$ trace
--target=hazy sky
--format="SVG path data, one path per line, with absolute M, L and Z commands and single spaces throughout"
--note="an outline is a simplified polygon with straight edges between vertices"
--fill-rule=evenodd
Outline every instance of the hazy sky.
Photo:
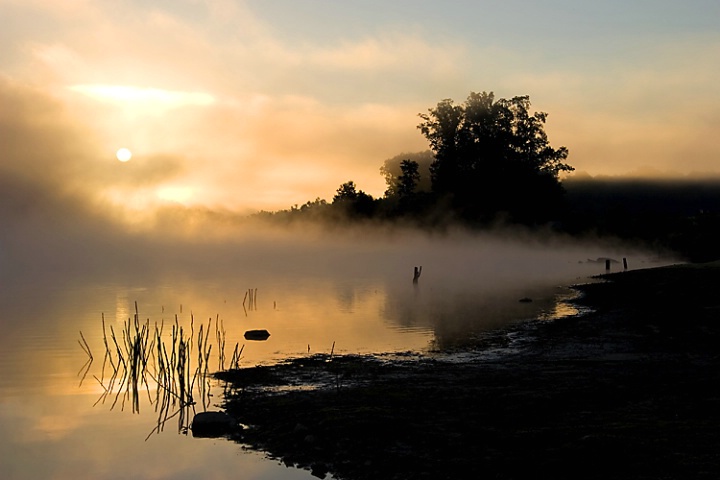
M 417 127 L 418 115 L 447 97 L 460 102 L 472 91 L 494 91 L 497 98 L 529 94 L 535 110 L 549 112 L 547 127 L 551 145 L 569 147 L 569 164 L 592 175 L 720 173 L 720 3 L 716 0 L 608 0 L 488 1 L 180 0 L 0 0 L 0 173 L 9 184 L 21 184 L 140 209 L 164 200 L 237 210 L 286 208 L 319 197 L 330 200 L 339 184 L 352 179 L 366 192 L 379 197 L 386 187 L 378 169 L 386 158 L 428 148 Z M 114 155 L 121 146 L 132 150 L 133 158 L 122 164 Z

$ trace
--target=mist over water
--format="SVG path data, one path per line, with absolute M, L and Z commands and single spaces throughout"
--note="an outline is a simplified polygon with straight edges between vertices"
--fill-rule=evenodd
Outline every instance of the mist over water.
M 551 309 L 558 289 L 605 271 L 603 258 L 628 259 L 630 269 L 673 261 L 654 252 L 607 240 L 581 239 L 508 227 L 480 232 L 458 227 L 430 232 L 396 224 L 323 224 L 307 222 L 284 224 L 240 216 L 231 212 L 177 206 L 139 212 L 123 209 L 39 183 L 6 176 L 2 182 L 5 200 L 0 208 L 4 228 L 0 234 L 0 279 L 4 312 L 21 316 L 29 308 L 47 307 L 42 314 L 51 325 L 64 307 L 43 300 L 57 296 L 67 298 L 67 292 L 85 292 L 86 297 L 75 299 L 79 306 L 96 304 L 93 289 L 103 287 L 124 298 L 125 306 L 95 307 L 95 321 L 103 313 L 124 310 L 126 319 L 134 301 L 147 313 L 178 313 L 180 305 L 204 318 L 225 315 L 227 322 L 248 316 L 242 302 L 247 289 L 257 289 L 261 307 L 282 319 L 272 337 L 275 356 L 292 355 L 308 345 L 339 343 L 341 349 L 369 351 L 379 348 L 422 348 L 427 342 L 385 342 L 377 340 L 388 337 L 387 329 L 425 331 L 440 346 L 453 343 L 476 332 L 542 313 L 541 308 Z M 279 343 L 284 331 L 292 331 L 297 341 L 292 347 Z M 342 314 L 353 327 L 342 333 L 334 331 Z M 414 267 L 423 267 L 418 284 L 412 282 Z M 518 305 L 518 298 L 533 298 L 533 305 Z M 262 327 L 270 318 L 258 318 L 253 327 Z M 303 327 L 303 321 L 316 327 Z
M 524 316 L 536 315 L 540 304 L 518 306 L 518 299 L 528 297 L 550 308 L 558 288 L 587 281 L 590 276 L 606 272 L 604 258 L 613 258 L 612 270 L 622 270 L 622 258 L 628 258 L 630 268 L 640 268 L 673 261 L 651 252 L 615 242 L 583 240 L 510 229 L 479 233 L 460 228 L 439 232 L 427 232 L 405 227 L 369 225 L 328 228 L 314 224 L 273 225 L 245 219 L 220 222 L 206 215 L 195 217 L 195 226 L 188 228 L 189 213 L 161 218 L 154 226 L 133 230 L 111 222 L 72 221 L 53 224 L 15 219 L 16 229 L 4 232 L 1 281 L 5 292 L 6 311 L 13 308 L 13 296 L 6 293 L 15 286 L 33 286 L 36 290 L 66 288 L 75 285 L 118 285 L 128 289 L 124 294 L 129 305 L 138 300 L 132 292 L 156 291 L 157 299 L 136 293 L 142 307 L 191 306 L 189 298 L 205 305 L 204 315 L 214 316 L 224 309 L 234 316 L 247 314 L 237 309 L 247 289 L 259 289 L 259 296 L 272 309 L 285 308 L 290 297 L 296 306 L 332 300 L 339 312 L 325 311 L 326 318 L 312 320 L 332 324 L 334 315 L 358 310 L 357 305 L 377 303 L 375 316 L 393 327 L 409 329 L 419 328 L 434 332 L 440 344 L 450 331 L 455 335 L 490 328 Z M 412 284 L 413 270 L 417 265 L 423 268 L 418 284 Z
M 565 287 L 606 271 L 601 257 L 627 258 L 632 269 L 669 261 L 649 252 L 612 242 L 587 241 L 509 230 L 481 233 L 459 229 L 430 233 L 399 226 L 321 227 L 316 224 L 269 225 L 218 212 L 171 209 L 136 218 L 49 192 L 52 201 L 31 194 L 0 205 L 0 329 L 0 422 L 6 435 L 0 443 L 0 460 L 14 470 L 13 478 L 77 478 L 79 471 L 98 478 L 147 476 L 150 472 L 164 478 L 226 477 L 241 467 L 249 478 L 310 478 L 310 474 L 239 454 L 237 444 L 209 443 L 187 437 L 170 421 L 163 432 L 150 435 L 159 420 L 144 392 L 138 413 L 98 401 L 104 391 L 97 379 L 109 376 L 102 368 L 103 341 L 102 318 L 119 332 L 138 307 L 139 320 L 169 328 L 176 321 L 187 331 L 203 326 L 213 331 L 219 324 L 226 333 L 225 355 L 229 358 L 235 345 L 244 346 L 240 367 L 272 363 L 291 357 L 317 353 L 355 354 L 413 351 L 431 355 L 471 343 L 478 336 L 513 322 L 552 314 Z M 247 341 L 243 332 L 258 328 L 271 331 L 267 342 Z M 197 411 L 217 409 L 223 393 L 217 384 L 209 403 L 196 405 Z M 96 359 L 88 366 L 86 353 L 78 344 L 81 331 Z M 188 461 L 158 464 L 155 460 L 169 452 Z M 223 367 L 217 356 L 209 360 L 213 371 Z M 413 285 L 413 269 L 423 267 L 418 283 Z M 246 299 L 250 289 L 258 295 L 252 306 Z M 32 456 L 41 449 L 41 462 Z M 128 466 L 128 456 L 138 460 Z M 533 302 L 518 302 L 528 296 Z

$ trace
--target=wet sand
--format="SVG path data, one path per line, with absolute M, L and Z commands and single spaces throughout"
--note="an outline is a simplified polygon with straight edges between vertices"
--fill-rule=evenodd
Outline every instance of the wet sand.
M 670 479 L 718 478 L 720 474 L 720 329 L 720 262 L 630 271 L 603 276 L 604 282 L 575 286 L 584 294 L 576 301 L 595 310 L 584 316 L 518 325 L 487 338 L 484 344 L 463 354 L 426 356 L 315 356 L 298 359 L 273 367 L 256 367 L 218 374 L 230 384 L 224 408 L 247 428 L 233 434 L 238 442 L 292 465 L 308 469 L 322 479 L 327 472 L 340 479 L 574 478 L 591 479 Z M 488 348 L 501 350 L 513 338 L 513 346 L 500 355 L 483 355 Z

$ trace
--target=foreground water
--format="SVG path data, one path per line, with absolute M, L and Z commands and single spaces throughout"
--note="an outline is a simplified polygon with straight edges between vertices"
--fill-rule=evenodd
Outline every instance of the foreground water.
M 504 254 L 455 244 L 455 250 L 425 251 L 423 272 L 417 285 L 412 282 L 413 264 L 399 252 L 332 251 L 313 256 L 309 252 L 297 263 L 243 263 L 201 270 L 178 267 L 96 272 L 92 274 L 45 271 L 2 277 L 0 355 L 0 477 L 10 479 L 51 478 L 214 478 L 277 479 L 312 478 L 308 472 L 286 467 L 224 439 L 194 438 L 188 427 L 195 412 L 218 410 L 223 388 L 209 377 L 196 383 L 208 388 L 195 394 L 195 404 L 184 409 L 174 403 L 159 402 L 157 383 L 140 384 L 137 405 L 127 384 L 110 383 L 112 368 L 103 361 L 111 328 L 121 344 L 122 331 L 135 316 L 169 343 L 173 325 L 181 327 L 199 353 L 195 340 L 202 327 L 210 342 L 209 372 L 228 366 L 236 345 L 242 352 L 240 366 L 273 363 L 287 358 L 316 353 L 442 352 L 473 341 L 478 335 L 514 321 L 574 313 L 563 301 L 567 286 L 604 271 L 604 263 L 587 262 L 602 253 L 586 247 L 573 250 Z M 266 341 L 247 341 L 243 335 L 249 329 L 267 329 L 271 335 Z M 632 257 L 636 266 L 646 266 L 647 258 Z

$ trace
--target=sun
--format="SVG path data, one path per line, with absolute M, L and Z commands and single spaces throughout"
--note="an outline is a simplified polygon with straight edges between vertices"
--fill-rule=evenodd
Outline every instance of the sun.
M 122 162 L 126 162 L 130 160 L 132 157 L 132 153 L 129 149 L 125 148 L 121 148 L 117 150 L 116 155 L 117 159 Z

